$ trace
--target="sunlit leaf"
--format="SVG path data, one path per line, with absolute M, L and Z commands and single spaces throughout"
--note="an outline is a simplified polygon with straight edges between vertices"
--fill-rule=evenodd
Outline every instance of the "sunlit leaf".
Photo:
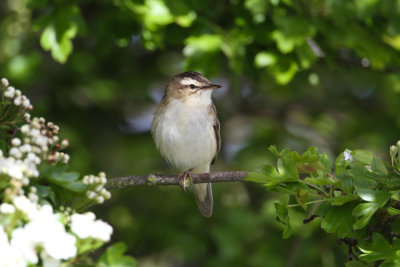
M 355 207 L 352 213 L 354 216 L 361 217 L 354 223 L 353 228 L 356 230 L 364 228 L 367 225 L 371 218 L 379 208 L 379 204 L 377 203 L 362 203 Z

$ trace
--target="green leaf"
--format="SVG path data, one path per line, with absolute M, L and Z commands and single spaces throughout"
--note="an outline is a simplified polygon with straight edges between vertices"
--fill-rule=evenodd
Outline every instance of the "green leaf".
M 194 54 L 206 52 L 207 53 L 219 51 L 221 47 L 222 43 L 222 39 L 219 35 L 215 34 L 202 34 L 204 35 L 196 36 L 191 36 L 186 39 L 185 42 L 186 45 L 183 51 L 186 57 L 187 56 L 193 56 Z
M 124 267 L 128 266 L 133 267 L 137 266 L 136 262 L 133 258 L 129 256 L 123 255 L 127 248 L 125 244 L 120 242 L 119 242 L 107 248 L 107 249 L 100 257 L 98 262 L 98 266 L 105 267 L 105 266 L 120 267 Z
M 269 165 L 264 165 L 260 170 L 265 176 L 267 178 L 267 182 L 266 185 L 269 186 L 273 186 L 278 184 L 282 182 L 282 178 L 280 175 L 273 166 Z
M 398 261 L 400 246 L 400 240 L 394 240 L 392 246 L 381 234 L 374 232 L 372 236 L 372 242 L 367 245 L 362 245 L 358 248 L 364 253 L 359 256 L 360 259 L 367 262 L 374 262 L 380 260 L 384 260 L 385 262 Z
M 69 183 L 73 182 L 79 177 L 79 173 L 75 172 L 69 172 L 67 173 L 61 173 L 63 174 L 55 173 L 51 173 L 51 175 L 47 177 L 47 180 L 51 181 L 53 183 L 60 185 L 65 185 Z
M 63 174 L 68 168 L 68 165 L 66 164 L 59 164 L 52 166 L 54 165 L 48 164 L 44 164 L 39 167 L 40 176 L 45 177 L 55 176 L 59 176 Z
M 6 142 L 7 144 L 6 140 L 2 139 L 0 139 L 0 151 L 5 151 L 6 147 Z
M 382 159 L 375 157 L 372 160 L 371 164 L 371 168 L 373 172 L 379 175 L 384 176 L 388 175 L 388 173 L 386 168 L 382 160 Z
M 329 173 L 331 173 L 331 164 L 329 158 L 327 154 L 321 154 L 320 156 L 320 160 L 325 168 L 325 171 Z
M 390 193 L 385 191 L 379 190 L 374 190 L 362 188 L 357 188 L 357 190 L 356 191 L 360 198 L 368 202 L 374 202 L 380 205 L 379 206 L 379 207 L 383 207 L 387 202 L 390 198 Z
M 337 232 L 338 236 L 341 238 L 343 238 L 350 235 L 352 231 L 352 226 L 354 222 L 354 219 L 352 215 L 352 211 L 354 207 L 354 203 L 347 203 L 341 206 L 331 206 L 329 207 L 326 215 L 323 219 L 321 223 L 321 228 L 325 230 L 326 232 L 331 233 Z
M 336 182 L 333 178 L 329 177 L 318 176 L 316 177 L 308 177 L 303 181 L 317 185 L 322 185 L 335 184 Z
M 339 183 L 336 184 L 336 186 L 342 190 L 347 194 L 353 194 L 353 182 L 352 178 L 348 175 L 343 175 L 340 177 L 338 177 Z
M 344 154 L 342 153 L 340 153 L 335 162 L 335 172 L 337 176 L 341 176 L 344 172 L 346 168 L 346 162 L 344 158 Z
M 75 192 L 80 193 L 84 192 L 87 188 L 85 184 L 84 184 L 80 181 L 74 181 L 76 182 L 72 182 L 62 185 L 61 186 L 70 190 L 71 191 Z
M 272 152 L 275 156 L 280 157 L 281 155 L 277 149 L 276 146 L 272 145 L 270 146 L 268 147 L 270 148 L 268 148 L 270 152 Z
M 277 62 L 277 58 L 275 54 L 268 52 L 260 52 L 256 54 L 254 61 L 255 66 L 259 68 L 263 68 L 268 66 L 273 65 Z
M 33 186 L 36 187 L 37 193 L 38 196 L 42 198 L 48 197 L 50 195 L 51 189 L 49 186 L 45 186 L 36 184 Z
M 278 159 L 277 165 L 280 176 L 290 178 L 287 180 L 291 180 L 295 181 L 299 179 L 299 175 L 295 164 L 293 160 L 291 158 L 287 157 L 283 157 Z
M 361 217 L 354 223 L 353 227 L 356 231 L 363 228 L 367 225 L 371 218 L 374 214 L 379 208 L 379 204 L 377 203 L 362 203 L 355 207 L 352 213 L 354 216 Z
M 349 172 L 353 178 L 353 184 L 355 188 L 361 187 L 362 188 L 374 188 L 377 186 L 378 182 L 378 177 L 367 169 L 365 166 L 357 162 L 353 162 L 353 163 Z
M 339 206 L 344 204 L 353 200 L 355 198 L 351 195 L 345 195 L 343 196 L 339 196 L 332 198 L 331 202 L 330 200 L 331 205 Z
M 371 152 L 362 150 L 355 150 L 350 154 L 353 156 L 354 160 L 364 165 L 370 165 L 373 158 L 373 154 Z
M 257 172 L 248 172 L 248 176 L 244 179 L 247 181 L 251 181 L 253 182 L 265 184 L 268 183 L 268 179 L 264 174 Z
M 289 200 L 289 196 L 283 196 L 279 202 L 274 202 L 274 204 L 276 211 L 276 220 L 284 225 L 283 234 L 283 238 L 287 238 L 291 236 L 292 233 L 290 223 L 287 206 Z

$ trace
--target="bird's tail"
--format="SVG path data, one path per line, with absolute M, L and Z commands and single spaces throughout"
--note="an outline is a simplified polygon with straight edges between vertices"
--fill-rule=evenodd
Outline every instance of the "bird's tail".
M 212 188 L 211 183 L 200 183 L 202 184 L 197 184 L 193 185 L 195 197 L 196 199 L 197 205 L 199 209 L 203 216 L 208 217 L 212 216 L 213 206 L 213 201 Z M 204 173 L 209 172 L 209 165 L 207 166 L 202 167 L 204 168 L 194 168 L 191 173 Z

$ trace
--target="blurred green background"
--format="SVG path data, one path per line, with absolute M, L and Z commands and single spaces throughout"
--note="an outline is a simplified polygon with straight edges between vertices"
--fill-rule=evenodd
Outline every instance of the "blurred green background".
M 170 77 L 186 70 L 199 71 L 224 88 L 215 91 L 214 96 L 221 124 L 222 148 L 213 171 L 243 170 L 254 171 L 262 163 L 271 162 L 272 156 L 266 149 L 272 144 L 302 152 L 310 146 L 316 146 L 333 159 L 346 148 L 369 150 L 387 159 L 388 147 L 400 138 L 400 1 L 351 0 L 230 0 L 220 1 L 202 0 L 0 0 L 0 76 L 5 77 L 32 100 L 35 116 L 41 116 L 61 126 L 61 136 L 70 139 L 71 169 L 86 174 L 104 170 L 111 177 L 151 173 L 176 173 L 161 157 L 154 145 L 150 133 L 152 114 Z M 282 239 L 280 226 L 275 222 L 273 202 L 279 197 L 252 183 L 214 184 L 214 215 L 209 219 L 203 218 L 197 209 L 193 195 L 177 187 L 132 188 L 113 193 L 111 200 L 93 209 L 98 216 L 111 223 L 114 228 L 113 241 L 124 241 L 141 266 L 343 266 L 348 248 L 335 242 L 335 236 L 326 236 L 313 222 L 304 226 L 301 221 L 307 217 L 301 210 L 291 209 L 294 234 L 290 239 Z

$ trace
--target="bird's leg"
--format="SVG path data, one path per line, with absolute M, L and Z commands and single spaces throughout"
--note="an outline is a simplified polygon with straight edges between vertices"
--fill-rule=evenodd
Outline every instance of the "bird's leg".
M 180 183 L 186 193 L 187 188 L 192 184 L 192 178 L 191 173 L 192 175 L 192 169 L 190 169 L 182 173 L 177 178 L 181 180 Z M 186 178 L 189 178 L 189 181 L 187 181 L 188 179 Z

